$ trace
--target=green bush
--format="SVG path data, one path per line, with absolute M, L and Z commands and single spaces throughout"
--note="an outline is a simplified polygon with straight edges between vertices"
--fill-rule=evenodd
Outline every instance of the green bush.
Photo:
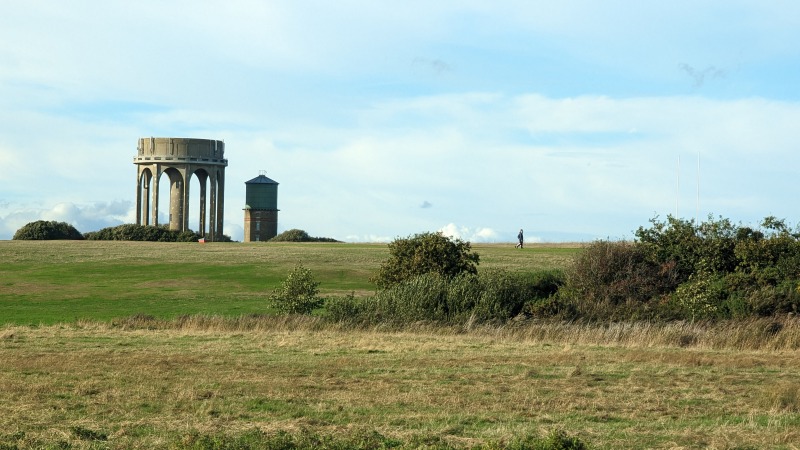
M 139 241 L 162 242 L 197 242 L 202 236 L 190 230 L 185 231 L 171 230 L 166 226 L 147 226 L 135 224 L 124 224 L 117 226 L 104 228 L 98 231 L 86 233 L 85 237 L 89 240 L 122 241 Z
M 76 229 L 71 225 L 65 222 L 49 221 L 39 220 L 27 224 L 17 230 L 13 237 L 13 240 L 83 240 L 84 236 Z
M 680 310 L 684 312 L 685 316 L 692 320 L 709 319 L 728 316 L 724 308 L 724 304 L 728 297 L 728 292 L 723 279 L 709 270 L 700 270 L 690 276 L 688 280 L 677 287 L 672 298 Z
M 476 274 L 479 261 L 479 254 L 471 252 L 471 244 L 456 238 L 449 238 L 440 233 L 432 233 L 428 232 L 414 235 L 407 238 L 398 238 L 389 244 L 390 258 L 382 264 L 377 275 L 371 279 L 381 288 L 386 288 L 406 280 L 428 273 L 434 273 L 446 277 L 451 278 L 464 273 Z
M 364 319 L 362 312 L 362 302 L 354 296 L 354 292 L 342 297 L 334 297 L 326 299 L 324 304 L 325 308 L 325 317 L 331 321 L 348 325 L 356 325 L 361 324 Z
M 447 302 L 447 282 L 442 276 L 436 273 L 426 273 L 395 284 L 388 288 L 378 292 L 372 297 L 363 302 L 363 311 L 366 315 L 366 322 L 373 324 L 385 323 L 402 324 L 408 324 L 420 321 L 446 321 L 448 315 Z
M 298 229 L 291 229 L 286 231 L 285 231 L 270 239 L 270 242 L 340 242 L 331 238 L 315 237 L 311 237 L 306 231 Z
M 334 300 L 325 304 L 329 320 L 351 324 L 366 325 L 389 324 L 399 326 L 421 322 L 436 322 L 444 324 L 460 325 L 468 322 L 479 323 L 502 323 L 526 312 L 526 305 L 551 296 L 563 281 L 563 274 L 558 271 L 547 271 L 531 275 L 497 271 L 478 274 L 465 273 L 449 278 L 434 272 L 425 273 L 397 283 L 365 299 L 357 300 L 351 296 Z
M 325 301 L 318 296 L 318 287 L 320 283 L 315 281 L 311 271 L 299 264 L 291 271 L 286 279 L 279 288 L 274 291 L 270 297 L 271 305 L 283 314 L 311 314 L 313 310 L 322 306 Z
M 775 286 L 766 286 L 756 287 L 746 292 L 744 299 L 746 303 L 745 309 L 751 311 L 753 315 L 764 317 L 789 313 L 800 314 L 800 281 L 796 280 L 786 280 Z
M 559 291 L 557 300 L 537 304 L 534 313 L 573 311 L 578 317 L 592 319 L 711 319 L 778 314 L 797 311 L 800 306 L 798 283 L 800 279 L 800 234 L 791 231 L 784 221 L 771 217 L 765 218 L 759 229 L 734 225 L 727 219 L 712 219 L 700 224 L 669 217 L 666 221 L 652 219 L 650 228 L 641 227 L 636 231 L 637 241 L 631 243 L 598 241 L 590 245 L 580 254 L 568 272 L 567 283 Z
M 659 221 L 657 217 L 650 220 L 651 228 L 641 227 L 636 231 L 637 245 L 645 251 L 648 260 L 657 264 L 673 264 L 677 284 L 684 282 L 699 269 L 698 265 L 702 262 L 706 268 L 714 272 L 729 272 L 735 270 L 737 263 L 735 251 L 739 229 L 727 219 L 719 218 L 715 220 L 710 216 L 706 222 L 697 224 L 693 221 L 679 219 L 669 216 L 665 222 Z
M 282 232 L 269 240 L 276 242 L 310 242 L 311 238 L 306 231 L 298 229 L 293 229 Z
M 542 279 L 537 280 L 525 275 L 500 271 L 495 272 L 481 273 L 478 277 L 479 286 L 482 291 L 471 310 L 463 311 L 464 315 L 468 313 L 478 322 L 504 322 L 521 314 L 526 303 L 540 298 L 543 288 L 536 283 Z

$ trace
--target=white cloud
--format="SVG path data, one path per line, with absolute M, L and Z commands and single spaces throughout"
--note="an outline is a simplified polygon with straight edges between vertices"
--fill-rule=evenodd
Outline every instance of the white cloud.
M 79 231 L 83 233 L 126 223 L 132 223 L 134 211 L 130 202 L 122 201 L 114 201 L 79 204 L 66 202 L 47 207 L 35 207 L 6 203 L 0 209 L 0 239 L 10 239 L 17 230 L 28 223 L 40 220 L 63 222 L 71 224 Z
M 460 227 L 453 223 L 449 223 L 437 231 L 441 232 L 444 236 L 464 240 L 462 241 L 487 243 L 492 242 L 498 242 L 499 237 L 497 232 L 489 228 L 478 227 L 471 229 L 468 227 Z
M 244 230 L 243 226 L 239 223 L 232 222 L 226 219 L 224 223 L 223 230 L 223 234 L 227 235 L 234 241 L 240 242 L 244 240 Z
M 393 237 L 376 235 L 372 234 L 368 234 L 366 235 L 348 235 L 343 238 L 345 242 L 368 243 L 388 243 L 392 241 L 399 236 Z

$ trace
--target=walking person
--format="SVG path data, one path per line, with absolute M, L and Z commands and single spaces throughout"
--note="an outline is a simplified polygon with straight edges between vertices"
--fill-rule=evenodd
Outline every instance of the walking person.
M 517 243 L 519 244 L 515 245 L 515 248 L 523 248 L 524 239 L 523 235 L 523 231 L 521 228 L 520 230 L 517 237 L 519 242 Z

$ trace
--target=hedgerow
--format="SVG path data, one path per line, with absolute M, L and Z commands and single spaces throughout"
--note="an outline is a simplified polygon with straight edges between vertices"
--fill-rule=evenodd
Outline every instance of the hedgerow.
M 567 273 L 566 283 L 553 301 L 558 312 L 569 311 L 577 317 L 602 320 L 641 319 L 673 319 L 710 320 L 795 313 L 800 309 L 800 233 L 790 229 L 783 220 L 768 216 L 757 229 L 735 224 L 726 219 L 710 219 L 702 223 L 668 217 L 666 221 L 652 219 L 650 228 L 639 227 L 634 242 L 597 241 L 589 245 L 580 253 Z
M 195 242 L 203 236 L 190 230 L 185 231 L 171 230 L 166 226 L 147 226 L 135 224 L 124 224 L 117 226 L 104 228 L 98 231 L 85 233 L 85 239 L 90 240 L 125 241 L 177 242 Z

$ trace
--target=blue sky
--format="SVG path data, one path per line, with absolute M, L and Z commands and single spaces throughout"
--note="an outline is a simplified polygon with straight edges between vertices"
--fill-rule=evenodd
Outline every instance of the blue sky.
M 170 1 L 109 2 L 80 0 L 7 2 L 0 17 L 0 239 L 8 239 L 25 223 L 39 219 L 68 221 L 84 232 L 134 221 L 136 169 L 133 163 L 138 137 L 192 137 L 226 141 L 225 234 L 242 239 L 245 182 L 263 171 L 279 183 L 279 231 L 299 227 L 314 235 L 356 242 L 388 241 L 396 237 L 437 230 L 475 242 L 511 242 L 522 227 L 529 243 L 629 238 L 654 215 L 704 219 L 710 214 L 754 226 L 769 214 L 797 224 L 800 156 L 800 3 L 791 1 L 570 1 L 560 2 L 514 1 Z

